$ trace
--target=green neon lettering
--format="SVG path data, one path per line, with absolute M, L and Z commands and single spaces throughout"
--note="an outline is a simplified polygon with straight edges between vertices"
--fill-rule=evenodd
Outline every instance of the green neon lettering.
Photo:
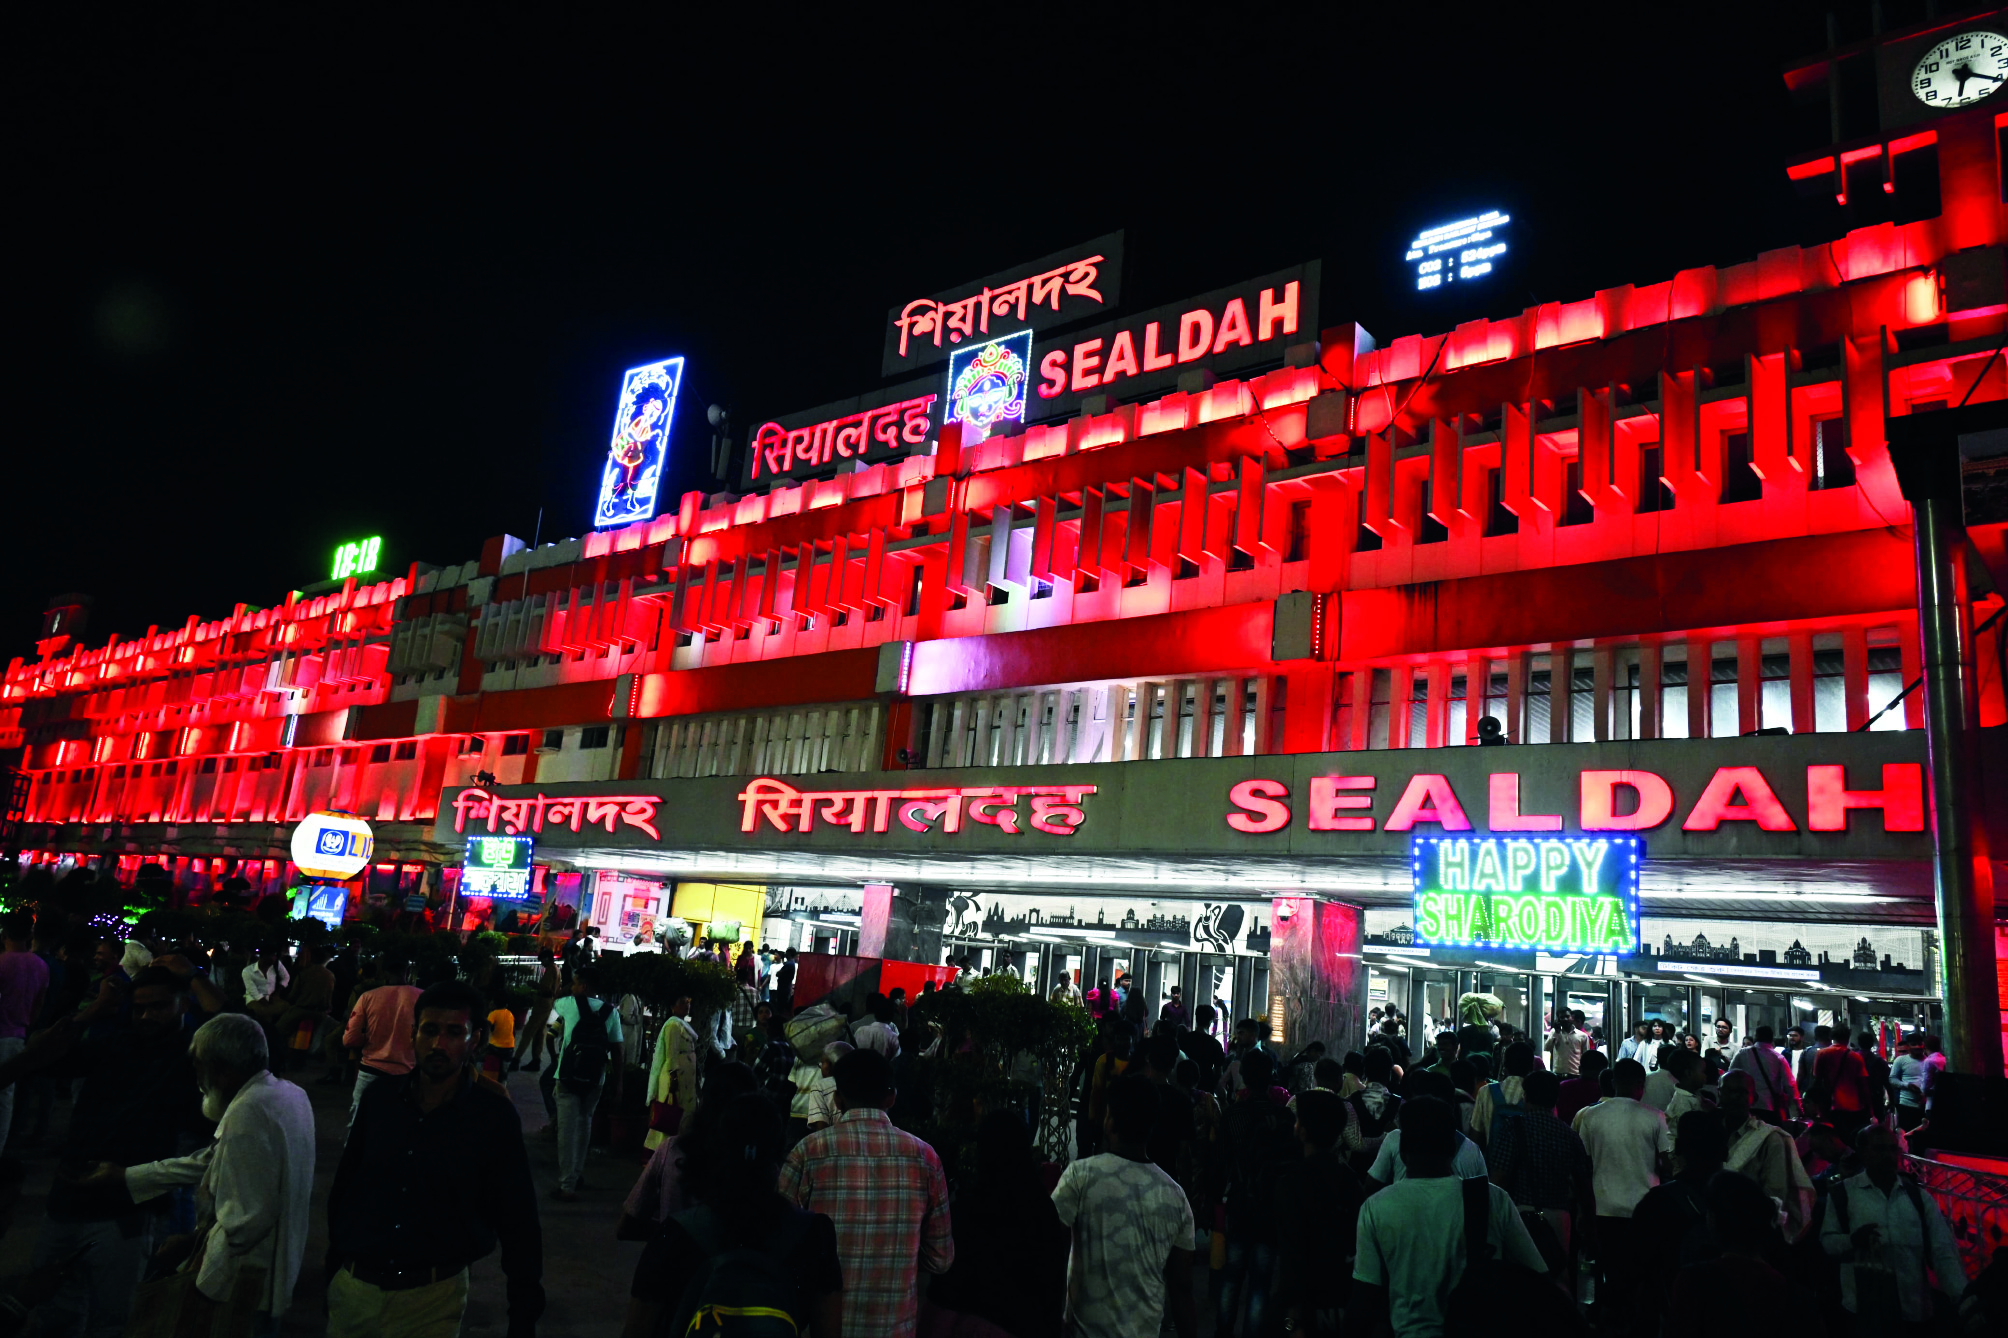
M 1543 843 L 1540 848 L 1541 867 L 1540 872 L 1540 890 L 1549 893 L 1556 891 L 1559 878 L 1568 870 L 1571 860 L 1569 852 L 1562 842 Z
M 1506 884 L 1498 847 L 1499 843 L 1495 841 L 1477 842 L 1477 857 L 1471 879 L 1471 887 L 1475 890 L 1506 891 Z
M 1514 898 L 1513 913 L 1513 932 L 1519 942 L 1531 943 L 1539 939 L 1542 918 L 1541 907 L 1542 898 L 1531 896 Z
M 1534 843 L 1524 840 L 1512 840 L 1507 842 L 1507 868 L 1508 890 L 1517 893 L 1524 890 L 1526 878 L 1538 868 L 1540 856 Z
M 1581 890 L 1586 894 L 1594 893 L 1599 886 L 1599 871 L 1604 857 L 1608 851 L 1608 844 L 1601 840 L 1571 840 L 1568 844 L 1582 876 Z
M 1456 941 L 1465 938 L 1464 898 L 1458 893 L 1438 894 L 1440 932 L 1438 937 L 1447 941 Z
M 1442 895 L 1437 893 L 1423 893 L 1417 899 L 1417 918 L 1420 935 L 1426 939 L 1435 940 L 1443 938 Z
M 1437 844 L 1439 867 L 1438 883 L 1445 890 L 1465 890 L 1471 886 L 1469 867 L 1469 843 L 1462 840 L 1443 840 Z
M 1499 909 L 1486 894 L 1474 893 L 1467 898 L 1469 919 L 1468 936 L 1474 940 L 1483 941 L 1495 941 L 1499 932 L 1496 918 Z
M 1608 911 L 1606 919 L 1607 931 L 1600 941 L 1611 951 L 1617 953 L 1626 953 L 1632 950 L 1632 935 L 1624 903 L 1616 898 L 1601 898 Z
M 1544 943 L 1559 945 L 1569 942 L 1567 935 L 1569 915 L 1568 903 L 1565 899 L 1544 897 L 1540 899 L 1541 911 L 1541 937 Z
M 1568 921 L 1568 934 L 1566 942 L 1571 945 L 1587 945 L 1598 940 L 1594 936 L 1596 917 L 1590 902 L 1580 898 L 1572 898 L 1567 901 Z

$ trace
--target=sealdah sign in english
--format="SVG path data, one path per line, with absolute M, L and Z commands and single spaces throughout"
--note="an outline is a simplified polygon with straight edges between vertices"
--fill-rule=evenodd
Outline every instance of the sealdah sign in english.
M 1848 790 L 1844 765 L 1808 764 L 1805 831 L 1846 832 L 1851 809 L 1878 809 L 1885 832 L 1921 832 L 1924 828 L 1923 768 L 1916 763 L 1883 763 L 1880 789 Z M 1578 828 L 1584 831 L 1650 831 L 1672 820 L 1677 804 L 1673 788 L 1664 777 L 1646 770 L 1585 770 L 1580 773 Z M 1800 828 L 1760 769 L 1754 766 L 1720 766 L 1685 811 L 1679 826 L 1686 832 L 1714 831 L 1727 822 L 1749 822 L 1767 832 L 1793 832 Z M 1327 775 L 1310 778 L 1304 802 L 1305 824 L 1311 831 L 1376 831 L 1372 810 L 1378 781 L 1374 776 Z M 1464 801 L 1444 774 L 1419 773 L 1412 776 L 1377 829 L 1404 833 L 1419 824 L 1434 824 L 1444 832 L 1475 830 Z M 1287 784 L 1259 777 L 1232 786 L 1227 825 L 1238 832 L 1257 834 L 1283 830 L 1294 818 Z M 1538 832 L 1563 830 L 1563 815 L 1521 813 L 1519 772 L 1490 773 L 1484 813 L 1486 831 Z

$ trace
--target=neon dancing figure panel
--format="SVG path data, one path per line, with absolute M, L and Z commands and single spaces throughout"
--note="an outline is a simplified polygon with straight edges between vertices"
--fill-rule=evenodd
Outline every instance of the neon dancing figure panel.
M 655 516 L 672 420 L 684 359 L 676 357 L 628 370 L 624 378 L 608 453 L 604 459 L 594 521 L 595 528 L 624 525 Z

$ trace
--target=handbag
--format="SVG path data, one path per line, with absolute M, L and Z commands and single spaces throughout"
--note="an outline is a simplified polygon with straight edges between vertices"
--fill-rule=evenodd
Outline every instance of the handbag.
M 650 1105 L 649 1129 L 653 1132 L 658 1132 L 674 1137 L 679 1131 L 684 1109 L 680 1104 L 661 1101 L 652 1101 Z
M 206 1249 L 207 1232 L 180 1268 L 138 1286 L 124 1338 L 251 1338 L 266 1287 L 267 1269 L 261 1265 L 241 1262 L 236 1272 L 230 1297 L 222 1301 L 211 1300 L 196 1287 Z

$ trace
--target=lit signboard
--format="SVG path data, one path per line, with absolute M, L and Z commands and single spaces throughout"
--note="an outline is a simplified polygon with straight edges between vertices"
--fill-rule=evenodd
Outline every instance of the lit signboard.
M 1032 332 L 1026 331 L 953 353 L 949 361 L 945 423 L 965 423 L 981 434 L 1005 420 L 1024 422 L 1026 391 L 1030 380 Z
M 1506 230 L 1511 221 L 1510 216 L 1495 210 L 1484 214 L 1422 231 L 1410 244 L 1403 259 L 1413 266 L 1417 290 L 1430 290 L 1484 277 L 1495 270 L 1507 253 Z
M 947 291 L 908 301 L 888 311 L 882 373 L 890 378 L 938 363 L 966 343 L 979 343 L 1027 329 L 1050 329 L 1114 311 L 1119 305 L 1124 234 L 1116 232 Z
M 331 579 L 339 581 L 352 577 L 374 572 L 378 565 L 382 542 L 380 537 L 372 537 L 342 544 L 334 550 Z
M 1411 843 L 1416 943 L 1527 952 L 1628 954 L 1637 950 L 1639 929 L 1638 886 L 1642 844 L 1636 837 L 1521 838 L 1515 837 L 1415 837 Z
M 654 517 L 665 463 L 665 456 L 684 359 L 675 357 L 627 370 L 624 377 L 607 457 L 602 462 L 602 473 L 593 523 L 596 528 L 624 525 Z
M 763 423 L 749 433 L 744 485 L 785 477 L 793 481 L 830 476 L 846 468 L 868 467 L 893 461 L 912 453 L 931 454 L 938 437 L 942 384 L 937 378 L 928 378 Z
M 462 896 L 485 896 L 500 900 L 527 900 L 531 894 L 532 870 L 532 839 L 520 836 L 475 836 L 468 839 L 459 887 Z
M 319 920 L 331 929 L 339 928 L 343 921 L 347 905 L 348 891 L 344 885 L 315 883 L 301 886 L 294 895 L 293 918 Z
M 1127 401 L 1174 389 L 1183 374 L 1204 370 L 1218 376 L 1282 364 L 1286 346 L 1316 338 L 1321 264 L 1311 262 L 1075 332 L 1062 339 L 1047 339 L 1039 359 L 1030 410 L 1033 419 L 1048 421 L 1082 413 L 1088 396 Z
M 354 815 L 332 811 L 317 811 L 304 818 L 296 825 L 290 841 L 290 851 L 294 865 L 309 878 L 337 881 L 353 878 L 369 863 L 373 849 L 373 833 L 368 823 Z

